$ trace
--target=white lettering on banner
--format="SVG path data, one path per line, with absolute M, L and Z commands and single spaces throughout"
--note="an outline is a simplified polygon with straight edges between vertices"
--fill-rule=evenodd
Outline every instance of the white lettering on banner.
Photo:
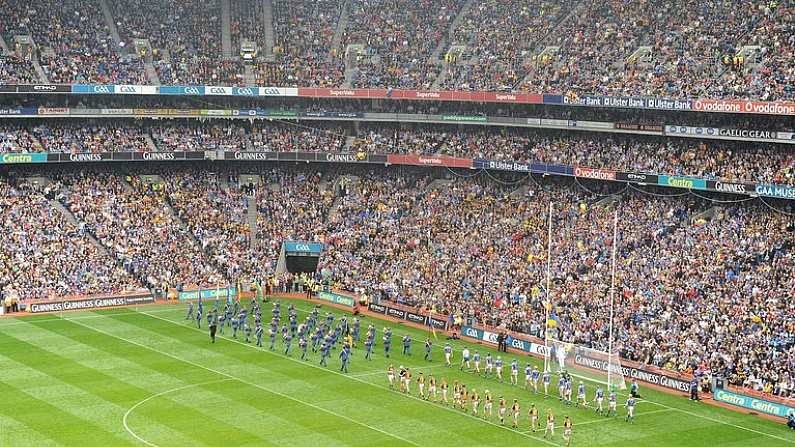
M 590 168 L 584 168 L 577 166 L 579 167 L 575 167 L 574 174 L 576 177 L 580 177 L 603 180 L 615 180 L 616 176 L 616 172 L 607 170 Z
M 33 88 L 34 91 L 55 91 L 58 87 L 54 85 L 34 85 Z
M 244 96 L 254 96 L 255 94 L 254 89 L 250 88 L 245 88 L 233 87 L 232 90 L 233 95 Z
M 503 101 L 516 101 L 517 99 L 516 95 L 510 94 L 499 94 L 499 93 L 495 95 L 496 100 Z
M 208 95 L 232 95 L 232 87 L 210 86 L 205 86 L 205 93 Z
M 161 153 L 144 152 L 142 157 L 146 160 L 152 160 L 156 161 L 165 160 L 175 160 L 175 154 L 167 152 Z
M 352 90 L 341 90 L 331 89 L 329 93 L 331 97 L 332 96 L 355 96 L 355 92 Z
M 183 93 L 186 95 L 198 95 L 200 94 L 200 90 L 196 87 L 183 87 Z
M 93 89 L 94 93 L 99 93 L 101 94 L 106 93 L 110 93 L 110 87 L 105 85 L 94 85 Z
M 138 93 L 138 90 L 136 86 L 132 85 L 119 85 L 117 91 L 121 94 L 133 94 Z
M 478 333 L 476 329 L 468 327 L 464 328 L 464 335 L 473 338 L 478 339 Z
M 726 192 L 746 194 L 747 193 L 746 189 L 746 185 L 742 184 L 730 183 L 725 183 L 718 181 L 715 185 L 715 189 L 719 191 Z
M 226 115 L 226 111 L 225 110 L 217 109 L 208 109 L 207 111 L 207 115 L 210 116 L 222 116 Z
M 76 162 L 89 161 L 101 161 L 102 159 L 101 154 L 91 153 L 81 153 L 79 154 L 70 154 L 69 159 Z
M 101 109 L 100 112 L 101 114 L 110 115 L 130 115 L 133 113 L 133 109 Z
M 306 244 L 296 244 L 296 250 L 301 251 L 310 251 L 310 249 L 308 245 Z
M 483 335 L 482 340 L 485 341 L 493 343 L 497 343 L 497 334 L 487 331 L 483 331 Z
M 259 96 L 282 96 L 284 95 L 281 89 L 277 87 L 260 87 L 259 90 Z
M 326 156 L 326 160 L 332 162 L 354 162 L 358 161 L 355 154 L 335 154 L 327 153 Z
M 260 152 L 235 152 L 233 157 L 237 160 L 266 160 L 268 153 Z
M 437 92 L 416 92 L 416 97 L 419 98 L 425 98 L 436 99 L 440 98 L 441 95 Z
M 441 165 L 443 164 L 441 159 L 435 158 L 418 157 L 418 160 L 421 165 Z

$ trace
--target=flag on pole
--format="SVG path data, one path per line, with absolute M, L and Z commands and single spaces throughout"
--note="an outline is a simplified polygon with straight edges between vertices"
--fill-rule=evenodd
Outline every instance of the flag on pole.
M 433 316 L 435 315 L 436 311 L 435 305 L 431 305 L 433 306 L 430 308 L 429 315 L 427 321 L 428 324 L 431 330 L 431 332 L 435 340 L 438 340 L 435 328 L 435 326 L 433 323 Z

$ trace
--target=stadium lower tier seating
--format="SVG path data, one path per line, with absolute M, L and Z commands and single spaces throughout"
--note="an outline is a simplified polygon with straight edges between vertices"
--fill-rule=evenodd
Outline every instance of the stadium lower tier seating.
M 545 330 L 545 301 L 550 301 L 559 320 L 559 335 L 565 340 L 605 349 L 608 341 L 613 216 L 619 213 L 614 336 L 620 353 L 626 358 L 680 372 L 707 371 L 726 373 L 732 382 L 783 395 L 792 394 L 795 365 L 795 258 L 795 231 L 789 211 L 761 202 L 725 204 L 691 196 L 665 196 L 666 190 L 636 190 L 619 194 L 615 185 L 566 179 L 488 174 L 468 175 L 401 168 L 366 169 L 269 165 L 241 167 L 128 167 L 126 172 L 37 168 L 38 187 L 30 183 L 25 169 L 4 173 L 0 198 L 7 242 L 0 249 L 0 284 L 4 294 L 26 301 L 71 295 L 194 285 L 211 287 L 244 279 L 266 279 L 274 275 L 278 251 L 285 240 L 313 240 L 325 243 L 318 274 L 337 287 L 382 300 L 459 315 L 466 320 L 537 335 Z M 547 252 L 551 252 L 552 289 L 545 293 Z M 546 236 L 551 202 L 553 235 L 550 247 Z

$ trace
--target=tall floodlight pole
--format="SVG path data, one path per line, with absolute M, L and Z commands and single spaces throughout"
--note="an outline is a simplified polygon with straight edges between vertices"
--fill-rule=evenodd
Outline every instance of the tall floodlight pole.
M 612 258 L 612 274 L 610 296 L 609 334 L 608 347 L 608 387 L 610 390 L 611 384 L 611 367 L 612 363 L 610 360 L 613 354 L 613 330 L 614 310 L 616 267 L 617 239 L 617 233 L 618 211 L 617 208 L 614 214 L 613 243 Z
M 547 253 L 546 289 L 546 298 L 547 304 L 544 305 L 545 311 L 544 330 L 545 350 L 544 371 L 549 372 L 550 351 L 549 346 L 549 309 L 552 305 L 551 298 L 551 253 L 552 225 L 553 203 L 549 202 L 548 219 L 548 230 Z

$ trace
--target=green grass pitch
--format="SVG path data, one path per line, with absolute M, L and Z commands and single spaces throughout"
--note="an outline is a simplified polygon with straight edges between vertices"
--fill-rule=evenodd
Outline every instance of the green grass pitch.
M 206 330 L 184 320 L 185 306 L 162 306 L 0 319 L 0 446 L 313 446 L 519 446 L 564 446 L 560 427 L 550 441 L 530 431 L 526 410 L 534 402 L 543 416 L 552 407 L 558 426 L 568 414 L 574 421 L 573 446 L 727 446 L 795 446 L 795 433 L 778 423 L 640 387 L 647 400 L 638 405 L 635 425 L 626 424 L 621 405 L 618 418 L 605 418 L 589 410 L 562 406 L 556 398 L 544 399 L 523 389 L 443 366 L 442 338 L 435 342 L 433 362 L 424 362 L 422 341 L 428 333 L 389 322 L 364 317 L 362 329 L 372 322 L 378 328 L 373 361 L 365 361 L 361 350 L 355 350 L 348 375 L 339 373 L 338 351 L 332 353 L 328 369 L 318 365 L 320 355 L 312 353 L 310 361 L 302 361 L 295 342 L 292 357 L 224 337 L 211 345 Z M 481 393 L 488 388 L 496 398 L 519 399 L 522 407 L 519 429 L 499 426 L 496 416 L 490 422 L 444 406 L 392 391 L 387 386 L 385 370 L 389 361 L 411 367 L 415 378 L 418 372 L 458 380 Z M 386 325 L 394 328 L 392 359 L 385 359 L 380 341 L 381 329 Z M 400 338 L 407 333 L 415 339 L 411 358 L 400 355 Z M 297 301 L 299 316 L 314 304 Z M 270 322 L 270 303 L 263 306 L 263 322 Z M 463 342 L 455 342 L 454 359 L 459 359 Z M 535 359 L 521 357 L 521 367 Z M 588 384 L 588 397 L 592 398 L 594 385 Z M 508 366 L 513 354 L 502 355 Z M 488 348 L 472 345 L 484 355 Z

